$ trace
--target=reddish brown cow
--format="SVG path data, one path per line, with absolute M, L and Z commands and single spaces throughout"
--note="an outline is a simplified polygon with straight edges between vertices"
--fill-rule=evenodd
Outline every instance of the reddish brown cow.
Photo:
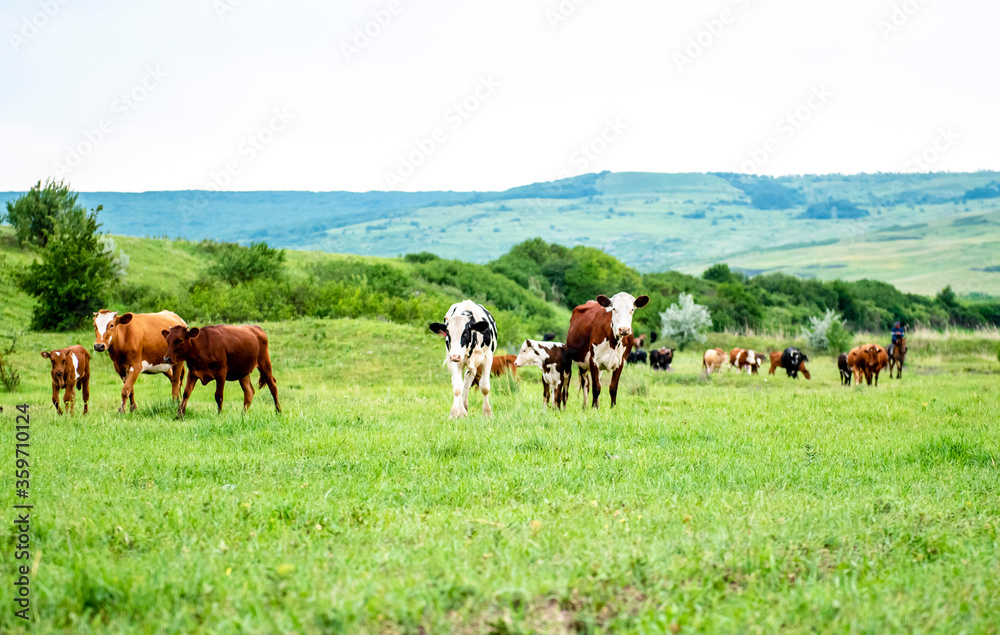
M 177 315 L 169 311 L 150 314 L 126 313 L 119 315 L 113 311 L 103 309 L 94 314 L 95 341 L 94 348 L 98 353 L 107 350 L 116 371 L 123 380 L 122 401 L 118 412 L 124 412 L 126 399 L 130 402 L 130 410 L 134 411 L 137 407 L 134 394 L 134 384 L 140 374 L 166 374 L 171 382 L 173 399 L 178 400 L 185 367 L 182 362 L 168 363 L 163 360 L 167 345 L 159 332 L 177 325 L 186 326 L 185 322 Z
M 752 350 L 746 350 L 740 349 L 737 357 L 735 366 L 738 371 L 745 371 L 749 374 L 757 375 L 760 367 L 764 361 L 764 356 Z
M 516 380 L 517 376 L 517 367 L 516 363 L 517 355 L 503 355 L 493 357 L 491 373 L 494 376 L 499 376 L 503 375 L 509 371 L 513 375 Z
M 635 310 L 644 307 L 650 299 L 645 295 L 636 298 L 627 293 L 621 292 L 610 298 L 604 295 L 575 308 L 572 313 L 566 345 L 569 358 L 581 368 L 581 381 L 586 385 L 584 376 L 588 370 L 593 394 L 593 408 L 599 407 L 602 371 L 608 370 L 613 372 L 609 390 L 612 408 L 616 403 L 617 392 L 620 376 L 633 344 L 632 317 Z
M 89 367 L 90 355 L 84 347 L 79 345 L 74 345 L 63 349 L 41 352 L 42 357 L 50 360 L 51 364 L 52 390 L 52 401 L 59 415 L 63 414 L 59 400 L 59 391 L 65 389 L 63 399 L 67 411 L 72 415 L 75 397 L 74 388 L 81 390 L 84 403 L 84 414 L 88 413 L 88 405 L 90 393 L 89 386 L 90 372 Z
M 731 369 L 735 369 L 739 370 L 738 360 L 739 360 L 740 353 L 744 352 L 744 349 L 740 348 L 734 348 L 729 351 L 729 365 Z
M 193 389 L 199 379 L 204 386 L 210 381 L 216 381 L 215 399 L 220 413 L 222 409 L 225 381 L 239 381 L 244 393 L 244 411 L 250 407 L 255 392 L 249 375 L 257 368 L 260 372 L 258 388 L 267 385 L 273 397 L 276 410 L 281 412 L 275 379 L 273 375 L 269 356 L 267 336 L 260 326 L 247 326 L 214 325 L 201 328 L 188 329 L 183 326 L 175 326 L 160 333 L 167 345 L 166 358 L 171 363 L 187 362 L 188 376 L 178 414 L 182 418 Z

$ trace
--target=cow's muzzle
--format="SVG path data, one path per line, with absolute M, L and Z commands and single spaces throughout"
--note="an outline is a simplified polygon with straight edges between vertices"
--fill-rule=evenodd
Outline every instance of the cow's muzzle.
M 95 343 L 94 346 L 95 351 L 100 352 L 102 352 L 106 350 L 106 345 L 105 345 L 101 343 Z
M 172 359 L 168 356 L 164 356 L 162 360 L 166 363 L 172 363 Z
M 449 354 L 449 358 L 448 356 L 449 361 L 454 362 L 460 362 L 461 360 L 461 355 L 453 354 Z
M 622 338 L 628 336 L 632 334 L 632 330 L 629 328 L 619 328 L 617 334 L 619 338 Z

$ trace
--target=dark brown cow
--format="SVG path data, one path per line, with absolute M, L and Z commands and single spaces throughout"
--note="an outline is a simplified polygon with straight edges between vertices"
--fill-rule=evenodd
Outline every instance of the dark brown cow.
M 644 307 L 650 299 L 645 295 L 636 298 L 622 291 L 611 298 L 603 295 L 573 309 L 566 345 L 569 358 L 581 368 L 581 379 L 586 386 L 584 375 L 589 371 L 590 384 L 593 392 L 593 407 L 598 408 L 601 388 L 601 372 L 607 370 L 613 373 L 609 390 L 612 408 L 616 403 L 617 392 L 620 376 L 633 344 L 632 317 L 635 310 Z
M 258 388 L 267 385 L 273 397 L 276 410 L 281 412 L 275 379 L 273 375 L 269 356 L 267 336 L 260 326 L 247 326 L 214 325 L 190 329 L 182 326 L 175 326 L 160 333 L 167 346 L 166 359 L 172 363 L 187 362 L 188 376 L 178 414 L 182 418 L 193 389 L 199 379 L 204 386 L 210 381 L 216 381 L 215 399 L 221 414 L 225 381 L 239 381 L 244 393 L 244 411 L 249 408 L 254 396 L 254 389 L 249 375 L 257 368 L 260 372 Z
M 137 407 L 134 394 L 134 384 L 140 374 L 166 374 L 171 382 L 173 400 L 179 399 L 180 387 L 184 374 L 184 365 L 180 362 L 168 363 L 163 360 L 167 345 L 159 332 L 177 325 L 186 326 L 185 322 L 177 315 L 169 311 L 150 314 L 126 313 L 120 315 L 116 312 L 103 309 L 94 314 L 95 341 L 94 348 L 98 353 L 107 350 L 116 371 L 123 380 L 122 401 L 118 412 L 124 412 L 126 399 L 130 402 L 130 410 L 134 411 Z
M 59 415 L 63 414 L 59 400 L 59 391 L 65 389 L 63 399 L 67 411 L 72 415 L 75 397 L 74 388 L 81 390 L 84 403 L 84 414 L 88 414 L 90 368 L 89 370 L 90 354 L 83 346 L 75 345 L 63 349 L 41 352 L 42 357 L 50 360 L 51 364 L 52 392 L 52 401 Z
M 890 344 L 887 350 L 889 361 L 889 375 L 892 379 L 894 367 L 898 369 L 895 377 L 900 379 L 907 352 L 906 337 L 901 337 L 898 342 Z

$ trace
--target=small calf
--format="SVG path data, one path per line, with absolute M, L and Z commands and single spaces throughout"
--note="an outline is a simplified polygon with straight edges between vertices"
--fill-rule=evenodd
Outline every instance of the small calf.
M 51 364 L 52 392 L 52 401 L 59 415 L 63 414 L 59 401 L 59 391 L 65 389 L 63 400 L 67 411 L 72 415 L 75 397 L 74 389 L 81 390 L 84 402 L 84 414 L 88 414 L 88 405 L 90 393 L 89 386 L 90 373 L 89 368 L 90 354 L 83 346 L 75 345 L 63 349 L 41 352 L 42 357 L 50 360 Z
M 552 405 L 553 399 L 557 408 L 564 408 L 567 402 L 572 369 L 572 363 L 567 353 L 565 344 L 551 341 L 541 342 L 533 340 L 525 340 L 514 363 L 518 366 L 536 366 L 542 369 L 543 393 L 543 399 L 546 404 Z
M 838 366 L 843 386 L 850 386 L 852 381 L 852 369 L 848 361 L 848 354 L 844 353 L 838 357 Z

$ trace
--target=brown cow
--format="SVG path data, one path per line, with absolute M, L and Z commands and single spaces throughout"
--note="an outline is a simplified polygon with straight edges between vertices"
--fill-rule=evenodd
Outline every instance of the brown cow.
M 517 378 L 517 366 L 515 363 L 518 355 L 503 355 L 501 356 L 495 356 L 492 361 L 491 374 L 498 377 L 503 375 L 509 371 L 513 375 L 516 380 Z
M 554 400 L 556 408 L 564 408 L 567 402 L 572 370 L 572 363 L 567 357 L 565 344 L 559 342 L 545 341 L 525 340 L 515 360 L 516 366 L 536 366 L 542 369 L 543 397 L 544 402 L 550 406 Z
M 752 350 L 746 350 L 740 349 L 736 361 L 736 367 L 738 371 L 745 371 L 749 374 L 757 375 L 760 367 L 764 360 L 763 355 L 756 353 Z
M 888 355 L 885 349 L 879 345 L 875 344 L 869 344 L 867 351 L 867 367 L 865 373 L 867 385 L 871 385 L 874 377 L 874 385 L 878 387 L 878 380 L 881 370 L 887 367 L 889 360 Z
M 586 387 L 585 373 L 589 371 L 590 384 L 593 392 L 593 407 L 598 408 L 601 388 L 601 372 L 607 370 L 613 372 L 609 390 L 611 406 L 615 406 L 620 376 L 633 344 L 632 317 L 635 310 L 646 306 L 650 298 L 645 295 L 636 298 L 626 292 L 621 292 L 610 298 L 601 294 L 593 301 L 577 306 L 572 313 L 566 345 L 569 358 L 581 368 L 581 384 Z
M 852 373 L 855 385 L 860 385 L 864 370 L 867 366 L 867 355 L 864 344 L 851 349 L 847 355 L 847 366 Z
M 726 360 L 726 355 L 724 350 L 720 348 L 706 350 L 703 356 L 703 369 L 706 376 L 714 372 L 720 372 L 722 367 Z
M 50 360 L 51 364 L 52 390 L 52 401 L 59 415 L 63 414 L 59 401 L 59 391 L 65 389 L 63 398 L 67 411 L 72 415 L 75 397 L 74 388 L 81 390 L 84 403 L 84 414 L 88 414 L 90 368 L 89 370 L 90 354 L 83 346 L 75 345 L 63 349 L 41 352 L 42 357 Z
M 179 399 L 180 387 L 184 374 L 184 367 L 182 362 L 168 363 L 163 359 L 167 345 L 159 332 L 177 325 L 186 326 L 185 322 L 173 312 L 165 311 L 151 314 L 125 313 L 120 315 L 116 312 L 103 309 L 94 314 L 95 341 L 94 348 L 98 353 L 107 350 L 116 371 L 123 380 L 122 401 L 118 412 L 124 412 L 126 399 L 130 402 L 130 411 L 137 409 L 134 394 L 134 384 L 140 374 L 166 374 L 171 382 L 173 400 Z
M 269 356 L 267 336 L 260 326 L 247 326 L 213 325 L 200 328 L 188 329 L 183 326 L 175 326 L 160 333 L 167 346 L 166 359 L 172 363 L 186 362 L 188 369 L 188 377 L 178 412 L 178 417 L 183 417 L 193 389 L 199 379 L 204 386 L 210 381 L 216 381 L 215 399 L 221 414 L 225 381 L 239 381 L 244 393 L 244 411 L 249 408 L 255 395 L 250 375 L 255 369 L 259 369 L 258 389 L 267 384 L 273 397 L 276 410 L 281 412 L 275 379 L 273 375 Z
M 735 369 L 739 370 L 738 361 L 740 353 L 744 352 L 744 349 L 740 348 L 734 348 L 729 351 L 729 363 L 730 369 Z

